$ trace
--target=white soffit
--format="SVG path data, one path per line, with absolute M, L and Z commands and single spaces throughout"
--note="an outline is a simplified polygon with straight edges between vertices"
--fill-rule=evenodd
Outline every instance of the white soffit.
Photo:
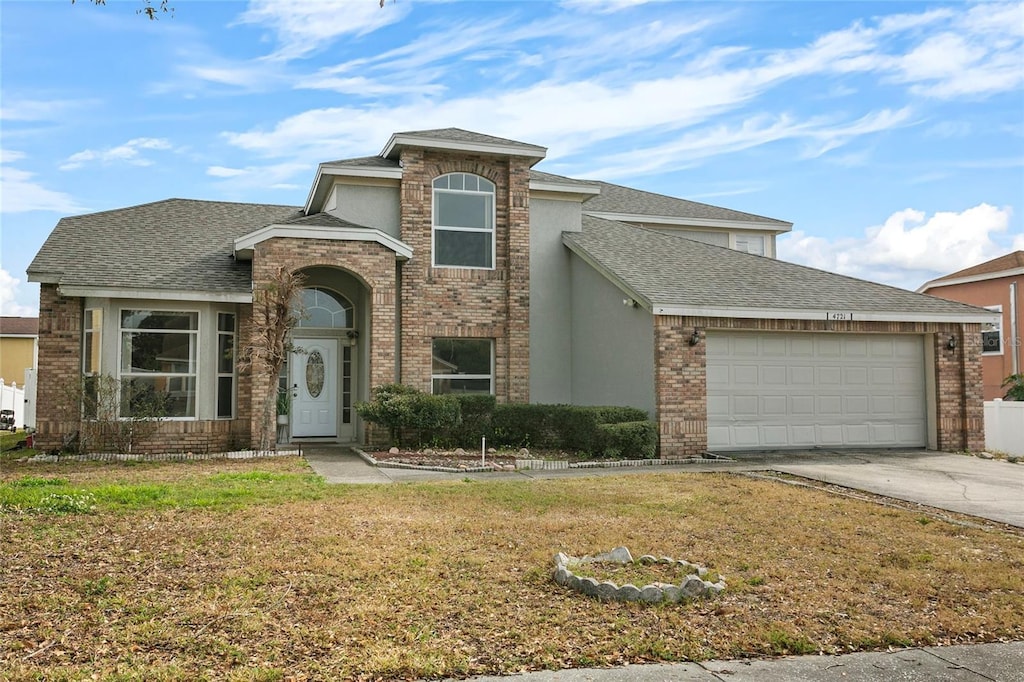
M 647 227 L 656 224 L 701 227 L 716 227 L 726 229 L 731 229 L 761 231 L 768 231 L 776 233 L 788 232 L 792 230 L 792 224 L 781 225 L 777 223 L 712 219 L 689 218 L 640 214 L 620 213 L 589 211 L 584 207 L 584 212 L 594 217 L 626 223 L 644 223 Z
M 270 225 L 236 239 L 234 243 L 235 257 L 240 260 L 252 260 L 254 245 L 273 238 L 320 239 L 336 241 L 370 241 L 378 243 L 394 252 L 399 259 L 407 260 L 412 257 L 413 249 L 403 242 L 380 230 L 372 228 L 350 228 L 296 225 Z
M 762 319 L 820 320 L 835 322 L 852 321 L 916 322 L 957 323 L 996 323 L 1000 318 L 999 314 L 969 313 L 947 314 L 931 313 L 842 310 L 836 309 L 795 309 L 712 307 L 691 306 L 655 303 L 652 307 L 655 315 L 675 316 Z

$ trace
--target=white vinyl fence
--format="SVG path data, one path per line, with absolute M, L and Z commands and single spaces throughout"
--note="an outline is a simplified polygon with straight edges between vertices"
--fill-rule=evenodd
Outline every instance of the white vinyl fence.
M 19 428 L 25 425 L 25 391 L 14 383 L 8 386 L 0 378 L 0 410 L 14 410 L 14 422 Z
M 990 450 L 996 450 L 1017 456 L 1024 456 L 1024 402 L 1010 401 L 997 400 L 984 402 L 984 413 L 986 448 Z

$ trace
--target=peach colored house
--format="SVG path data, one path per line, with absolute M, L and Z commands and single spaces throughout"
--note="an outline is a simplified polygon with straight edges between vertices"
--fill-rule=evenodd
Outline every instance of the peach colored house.
M 982 324 L 982 365 L 984 400 L 1002 398 L 1005 392 L 1001 385 L 1007 376 L 1024 371 L 1024 353 L 1021 346 L 1021 330 L 1024 325 L 1024 312 L 1021 308 L 1021 290 L 1024 286 L 1024 251 L 1018 250 L 997 258 L 950 274 L 928 282 L 917 291 L 948 300 L 971 304 L 1000 313 L 1001 319 L 999 324 Z

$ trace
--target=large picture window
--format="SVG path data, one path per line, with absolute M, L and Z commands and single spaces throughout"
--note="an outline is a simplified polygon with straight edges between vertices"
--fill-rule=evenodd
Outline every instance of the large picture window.
M 982 352 L 985 354 L 1002 354 L 1002 305 L 995 306 L 986 306 L 987 310 L 1000 313 L 1000 318 L 998 322 L 994 323 L 983 323 L 981 327 L 982 329 Z
M 196 387 L 198 312 L 138 310 L 121 310 L 120 405 L 121 417 L 129 417 L 155 413 L 161 416 L 173 418 L 194 418 L 196 414 Z
M 475 175 L 463 173 L 453 173 L 436 178 L 433 182 L 433 266 L 489 269 L 494 267 L 495 233 L 495 185 L 487 179 Z
M 443 338 L 432 340 L 432 390 L 433 394 L 458 393 L 471 393 L 488 394 L 493 393 L 493 341 L 489 339 Z

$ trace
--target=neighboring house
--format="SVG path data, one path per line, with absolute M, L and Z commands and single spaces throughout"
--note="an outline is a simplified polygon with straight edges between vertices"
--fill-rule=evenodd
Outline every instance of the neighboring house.
M 352 442 L 366 437 L 352 406 L 381 384 L 399 381 L 424 390 L 492 393 L 502 402 L 633 405 L 644 409 L 659 423 L 661 456 L 747 448 L 896 446 L 975 450 L 983 447 L 980 365 L 981 326 L 995 318 L 984 310 L 775 260 L 775 239 L 792 228 L 787 222 L 604 183 L 577 180 L 531 169 L 547 154 L 543 147 L 456 129 L 395 133 L 380 155 L 320 163 L 305 205 L 297 207 L 173 199 L 61 220 L 28 269 L 30 280 L 40 283 L 39 443 L 50 448 L 75 424 L 60 423 L 57 387 L 83 374 L 112 374 L 122 385 L 121 410 L 130 412 L 137 391 L 158 391 L 169 398 L 172 414 L 148 448 L 169 450 L 217 450 L 258 441 L 258 406 L 277 385 L 235 369 L 234 353 L 253 333 L 253 291 L 266 286 L 281 267 L 306 275 L 306 317 L 292 336 L 304 353 L 293 356 L 285 380 L 294 393 L 288 439 Z
M 2 316 L 0 320 L 0 377 L 7 386 L 15 384 L 23 387 L 26 381 L 25 371 L 35 369 L 39 322 L 38 318 Z
M 1021 297 L 1024 293 L 1024 251 L 1018 250 L 997 258 L 927 282 L 916 291 L 944 299 L 961 302 L 989 309 L 999 316 L 991 322 L 983 324 L 981 331 L 982 343 L 982 373 L 985 400 L 1002 398 L 1006 390 L 1001 386 L 1007 377 L 1024 371 L 1024 353 L 1021 342 L 1021 331 L 1024 326 L 1024 311 L 1021 307 Z

